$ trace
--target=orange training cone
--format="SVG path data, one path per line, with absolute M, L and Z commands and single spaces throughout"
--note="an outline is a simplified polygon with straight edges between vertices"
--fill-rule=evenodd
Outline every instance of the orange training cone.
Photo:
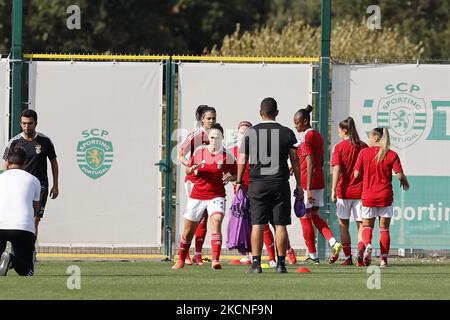
M 310 270 L 308 268 L 304 267 L 300 267 L 294 272 L 301 273 L 310 273 Z

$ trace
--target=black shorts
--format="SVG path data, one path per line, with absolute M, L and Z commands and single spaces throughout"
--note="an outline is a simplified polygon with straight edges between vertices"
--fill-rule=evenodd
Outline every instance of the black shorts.
M 7 241 L 11 242 L 14 258 L 13 263 L 13 267 L 18 274 L 22 276 L 28 276 L 33 275 L 34 268 L 33 255 L 35 248 L 35 240 L 36 242 L 35 234 L 31 232 L 22 230 L 10 230 L 0 229 L 0 256 L 6 248 L 6 243 Z
M 291 209 L 290 186 L 288 181 L 282 182 L 270 182 L 256 181 L 250 183 L 248 193 L 250 204 L 250 216 L 252 225 L 264 225 L 270 222 L 273 225 L 291 225 Z
M 40 204 L 40 208 L 38 214 L 39 218 L 42 219 L 44 214 L 46 204 L 49 193 L 48 186 L 48 182 L 41 182 Z

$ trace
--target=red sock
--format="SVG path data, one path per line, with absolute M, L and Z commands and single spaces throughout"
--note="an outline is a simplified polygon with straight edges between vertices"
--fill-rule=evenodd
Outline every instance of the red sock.
M 370 244 L 371 244 L 372 239 L 372 235 L 373 229 L 370 227 L 363 227 L 362 232 L 362 236 L 365 247 L 366 246 Z
M 351 256 L 351 244 L 349 243 L 345 244 L 342 244 L 343 248 L 343 250 L 345 257 L 347 257 Z
M 387 259 L 389 253 L 390 245 L 390 237 L 389 228 L 380 228 L 380 243 L 381 255 L 382 259 Z
M 203 218 L 202 218 L 196 229 L 195 236 L 195 253 L 198 254 L 200 253 L 201 254 L 204 241 L 206 236 L 207 230 L 207 219 Z
M 316 253 L 315 237 L 315 233 L 313 227 L 311 218 L 306 216 L 301 218 L 300 217 L 300 221 L 302 226 L 303 236 L 309 253 L 312 254 Z
M 222 236 L 220 233 L 216 233 L 211 235 L 211 240 L 212 256 L 213 262 L 214 260 L 219 261 L 222 244 Z
M 361 242 L 358 242 L 358 250 L 364 251 L 365 249 L 365 245 L 363 241 L 359 241 Z
M 269 260 L 275 260 L 275 253 L 274 238 L 272 233 L 268 224 L 264 226 L 264 242 L 269 256 Z
M 312 214 L 312 219 L 315 226 L 321 233 L 327 241 L 333 237 L 333 235 L 326 222 L 320 217 L 318 213 L 316 214 Z
M 287 249 L 289 251 L 293 250 L 290 243 L 290 240 L 288 240 Z
M 191 245 L 191 241 L 187 241 L 182 237 L 180 244 L 179 255 L 179 260 L 184 262 L 189 251 L 190 245 Z

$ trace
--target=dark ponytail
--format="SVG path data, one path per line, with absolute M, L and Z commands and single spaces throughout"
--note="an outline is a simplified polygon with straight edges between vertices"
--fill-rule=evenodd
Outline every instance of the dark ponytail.
M 200 122 L 202 119 L 204 114 L 208 112 L 216 113 L 216 112 L 215 108 L 211 107 L 210 107 L 207 105 L 199 105 L 197 109 L 196 110 L 196 120 Z
M 222 126 L 218 123 L 215 123 L 211 128 L 210 130 L 214 129 L 218 130 L 222 133 L 222 137 L 224 134 L 224 130 Z
M 310 115 L 313 109 L 314 108 L 310 105 L 309 104 L 306 108 L 298 110 L 295 114 L 295 117 L 300 117 L 308 121 L 309 124 L 311 117 Z
M 354 147 L 358 147 L 361 143 L 361 141 L 358 134 L 354 120 L 352 117 L 348 117 L 348 118 L 340 122 L 339 125 L 340 129 L 345 130 L 349 136 L 349 139 L 351 143 Z

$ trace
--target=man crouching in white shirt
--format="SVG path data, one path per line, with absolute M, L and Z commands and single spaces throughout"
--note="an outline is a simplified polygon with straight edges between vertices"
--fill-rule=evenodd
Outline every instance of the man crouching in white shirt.
M 40 194 L 41 188 L 39 180 L 35 177 L 22 169 L 26 159 L 26 153 L 24 149 L 19 146 L 10 150 L 8 157 L 8 166 L 6 171 L 0 175 L 0 252 L 1 256 L 0 263 L 0 276 L 6 276 L 9 269 L 14 269 L 20 276 L 32 276 L 34 272 L 33 256 L 35 240 L 35 217 L 38 213 L 40 206 Z M 11 242 L 13 254 L 5 251 L 7 241 Z

